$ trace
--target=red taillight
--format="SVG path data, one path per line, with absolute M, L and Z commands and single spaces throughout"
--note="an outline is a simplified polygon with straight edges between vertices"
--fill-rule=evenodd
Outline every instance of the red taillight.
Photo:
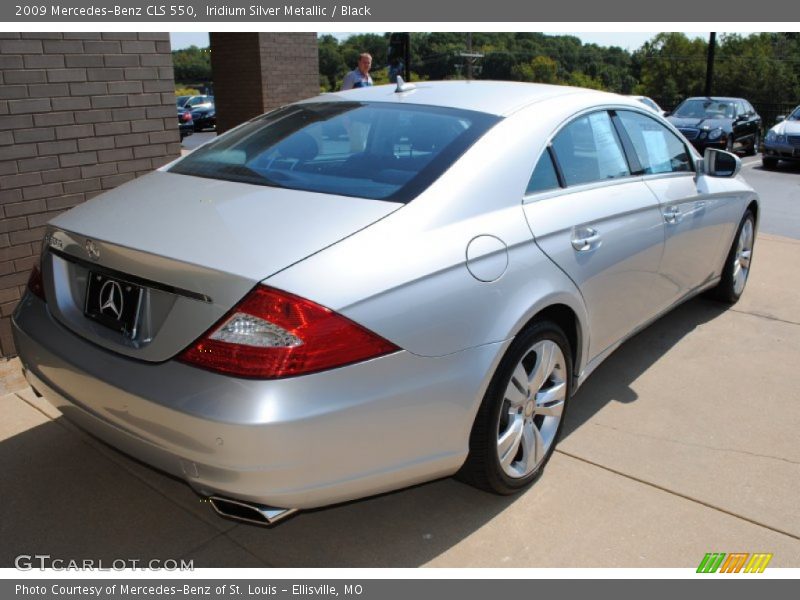
M 251 293 L 203 336 L 180 355 L 179 360 L 203 368 L 236 376 L 269 379 L 301 375 L 351 364 L 397 351 L 398 347 L 348 319 L 310 301 L 266 286 L 257 286 Z
M 27 287 L 29 291 L 41 299 L 46 301 L 43 279 L 39 266 L 35 264 L 32 269 L 27 283 Z
M 182 121 L 186 122 L 191 120 L 191 114 L 189 113 L 182 113 L 181 118 Z

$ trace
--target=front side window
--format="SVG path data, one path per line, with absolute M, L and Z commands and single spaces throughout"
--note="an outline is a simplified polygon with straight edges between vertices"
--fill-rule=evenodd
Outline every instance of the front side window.
M 628 111 L 618 111 L 617 115 L 633 145 L 644 174 L 650 174 L 692 171 L 692 164 L 688 151 L 682 142 L 668 129 L 654 119 L 642 114 Z
M 255 119 L 189 154 L 170 169 L 173 173 L 338 195 L 404 202 L 410 201 L 444 172 L 468 148 L 501 118 L 489 114 L 438 107 L 382 103 L 328 102 L 291 105 Z
M 590 114 L 577 119 L 563 128 L 554 139 L 552 145 L 567 186 L 576 185 L 628 176 L 630 172 L 620 143 L 608 113 L 604 111 Z

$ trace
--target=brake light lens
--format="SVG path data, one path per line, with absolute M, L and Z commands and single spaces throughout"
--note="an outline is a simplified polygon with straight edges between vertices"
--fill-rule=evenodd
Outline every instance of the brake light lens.
M 34 264 L 27 283 L 28 290 L 36 296 L 45 301 L 46 301 L 44 286 L 41 270 L 38 264 Z
M 341 315 L 310 301 L 276 289 L 259 285 L 202 337 L 180 355 L 179 360 L 198 367 L 235 376 L 265 379 L 275 379 L 302 375 L 347 365 L 398 351 L 400 348 Z

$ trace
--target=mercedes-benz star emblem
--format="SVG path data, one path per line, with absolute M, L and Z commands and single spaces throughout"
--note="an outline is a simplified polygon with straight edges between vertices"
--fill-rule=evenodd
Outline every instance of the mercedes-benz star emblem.
M 85 243 L 85 249 L 87 253 L 92 260 L 99 260 L 100 254 L 99 249 L 93 241 L 89 239 Z
M 105 315 L 114 316 L 119 321 L 122 315 L 123 309 L 123 296 L 121 286 L 115 281 L 108 280 L 103 285 L 100 291 L 99 297 L 100 303 L 100 313 Z

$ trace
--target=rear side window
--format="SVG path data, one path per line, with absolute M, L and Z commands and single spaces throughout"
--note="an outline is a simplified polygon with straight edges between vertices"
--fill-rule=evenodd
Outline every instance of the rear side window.
M 590 114 L 577 119 L 563 128 L 553 140 L 552 146 L 561 169 L 567 186 L 576 185 L 628 176 L 630 172 L 620 143 L 608 113 L 604 111 Z
M 531 194 L 559 188 L 560 185 L 557 174 L 550 152 L 546 149 L 539 160 L 532 174 L 526 190 L 526 194 Z
M 173 173 L 338 195 L 404 202 L 411 200 L 449 168 L 462 153 L 500 119 L 490 114 L 439 107 L 381 103 L 329 102 L 292 105 L 255 119 L 191 153 L 169 169 Z
M 693 170 L 690 155 L 682 141 L 668 129 L 656 120 L 645 115 L 628 111 L 616 111 L 618 116 L 633 145 L 644 174 L 651 174 L 675 172 L 687 172 Z

